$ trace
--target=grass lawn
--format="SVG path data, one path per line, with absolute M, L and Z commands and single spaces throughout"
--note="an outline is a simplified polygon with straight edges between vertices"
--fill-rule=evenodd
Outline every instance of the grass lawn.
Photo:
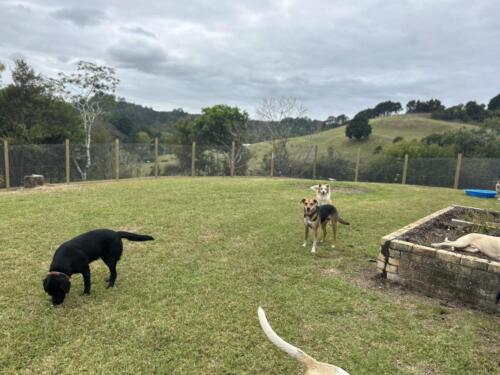
M 378 184 L 337 184 L 357 187 L 358 193 L 336 193 L 333 198 L 342 216 L 352 223 L 350 227 L 340 226 L 337 250 L 321 244 L 315 257 L 302 247 L 302 213 L 298 202 L 304 196 L 311 196 L 308 180 L 241 178 L 162 178 L 55 187 L 33 192 L 0 192 L 0 224 L 2 281 L 0 287 L 0 372 L 28 374 L 77 373 L 182 374 L 301 374 L 300 365 L 273 346 L 261 332 L 256 313 L 259 304 L 265 308 L 269 321 L 280 335 L 320 360 L 341 366 L 353 374 L 499 374 L 500 317 L 458 307 L 442 306 L 439 301 L 380 284 L 374 280 L 375 264 L 369 261 L 378 255 L 380 237 L 449 204 L 457 204 L 500 209 L 500 201 L 467 198 L 459 190 Z M 156 241 L 144 243 L 125 242 L 124 256 L 118 265 L 117 287 L 111 290 L 104 289 L 108 271 L 100 260 L 92 265 L 92 295 L 83 297 L 82 276 L 74 275 L 71 292 L 62 307 L 52 308 L 41 284 L 57 245 L 84 231 L 102 227 L 135 231 L 155 236 Z

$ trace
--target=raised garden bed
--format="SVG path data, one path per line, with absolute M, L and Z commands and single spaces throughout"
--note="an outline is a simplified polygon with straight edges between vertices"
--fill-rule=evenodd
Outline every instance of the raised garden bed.
M 431 243 L 443 241 L 446 237 L 450 240 L 454 240 L 463 235 L 472 232 L 500 236 L 500 213 L 462 206 L 451 206 L 421 219 L 382 238 L 380 254 L 377 263 L 378 272 L 385 278 L 427 295 L 461 303 L 490 312 L 500 313 L 500 262 L 481 254 L 432 248 Z

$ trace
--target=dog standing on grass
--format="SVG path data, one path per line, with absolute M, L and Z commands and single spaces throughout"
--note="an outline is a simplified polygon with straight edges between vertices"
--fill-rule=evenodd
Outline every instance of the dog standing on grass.
M 309 229 L 313 229 L 314 236 L 313 245 L 311 251 L 312 255 L 316 253 L 317 240 L 319 227 L 321 226 L 323 233 L 323 241 L 325 240 L 327 232 L 326 226 L 330 220 L 333 232 L 332 247 L 335 249 L 337 233 L 337 222 L 346 225 L 350 224 L 341 218 L 336 208 L 332 204 L 319 205 L 317 199 L 313 199 L 303 198 L 301 201 L 304 211 L 304 240 L 303 247 L 306 247 L 309 233 Z
M 53 305 L 58 305 L 62 303 L 71 286 L 71 276 L 76 273 L 82 273 L 84 281 L 84 294 L 90 294 L 91 280 L 90 269 L 89 264 L 93 261 L 101 258 L 108 267 L 110 271 L 110 277 L 108 280 L 108 287 L 114 287 L 117 276 L 116 266 L 122 254 L 123 249 L 122 238 L 132 241 L 150 241 L 155 239 L 152 236 L 136 234 L 122 231 L 117 232 L 106 229 L 101 229 L 88 232 L 78 236 L 64 243 L 56 250 L 47 276 L 43 281 L 44 290 L 51 296 Z
M 328 204 L 332 205 L 331 196 L 331 192 L 330 185 L 328 184 L 320 184 L 312 186 L 311 185 L 311 189 L 316 192 L 316 198 L 320 206 Z
M 261 327 L 269 340 L 279 348 L 303 364 L 306 368 L 305 375 L 350 375 L 346 371 L 339 367 L 318 361 L 313 358 L 298 348 L 288 343 L 276 334 L 267 320 L 264 310 L 260 306 L 258 309 L 258 316 Z
M 495 188 L 498 199 L 499 201 L 500 199 L 500 179 L 498 182 L 497 180 L 496 186 Z

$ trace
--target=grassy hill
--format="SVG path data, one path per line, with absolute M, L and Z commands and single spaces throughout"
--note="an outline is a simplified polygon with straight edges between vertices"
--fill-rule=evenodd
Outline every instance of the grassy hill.
M 317 144 L 319 153 L 327 152 L 328 147 L 333 147 L 336 153 L 351 159 L 355 159 L 358 148 L 361 147 L 361 156 L 371 156 L 377 146 L 383 146 L 391 142 L 395 137 L 400 136 L 407 140 L 420 139 L 433 133 L 441 133 L 462 128 L 473 128 L 477 126 L 473 125 L 432 119 L 427 115 L 406 114 L 387 117 L 381 117 L 371 120 L 369 124 L 373 127 L 372 134 L 367 140 L 361 142 L 349 140 L 345 135 L 345 126 L 305 136 L 291 138 L 289 143 L 291 148 L 297 150 L 298 153 L 312 145 Z M 271 148 L 269 142 L 262 142 L 260 143 L 252 144 L 250 148 L 253 154 L 250 164 L 250 169 L 255 169 L 259 168 L 262 158 Z

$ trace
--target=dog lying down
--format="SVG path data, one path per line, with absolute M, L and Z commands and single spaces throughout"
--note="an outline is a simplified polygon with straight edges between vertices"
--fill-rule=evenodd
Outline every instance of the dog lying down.
M 493 259 L 500 261 L 500 237 L 491 236 L 482 234 L 472 233 L 463 236 L 454 241 L 450 241 L 446 238 L 444 242 L 438 243 L 433 243 L 432 246 L 437 248 L 444 247 L 449 247 L 453 250 L 456 248 L 461 249 L 468 252 L 475 253 L 479 252 L 484 254 Z
M 84 294 L 90 294 L 91 281 L 89 264 L 95 260 L 101 258 L 108 267 L 110 271 L 110 277 L 108 280 L 108 288 L 114 286 L 117 277 L 116 266 L 122 254 L 123 249 L 122 238 L 132 241 L 147 241 L 154 240 L 152 236 L 136 234 L 122 231 L 117 232 L 105 229 L 100 229 L 88 232 L 78 236 L 64 243 L 56 250 L 47 276 L 43 281 L 44 290 L 51 296 L 53 305 L 58 305 L 62 303 L 70 289 L 71 283 L 70 279 L 73 274 L 80 273 L 83 275 L 84 283 Z
M 269 340 L 279 348 L 303 364 L 306 368 L 305 375 L 350 375 L 344 370 L 336 366 L 321 362 L 319 362 L 298 348 L 286 342 L 274 332 L 267 320 L 264 310 L 260 306 L 258 309 L 258 316 L 261 327 Z

